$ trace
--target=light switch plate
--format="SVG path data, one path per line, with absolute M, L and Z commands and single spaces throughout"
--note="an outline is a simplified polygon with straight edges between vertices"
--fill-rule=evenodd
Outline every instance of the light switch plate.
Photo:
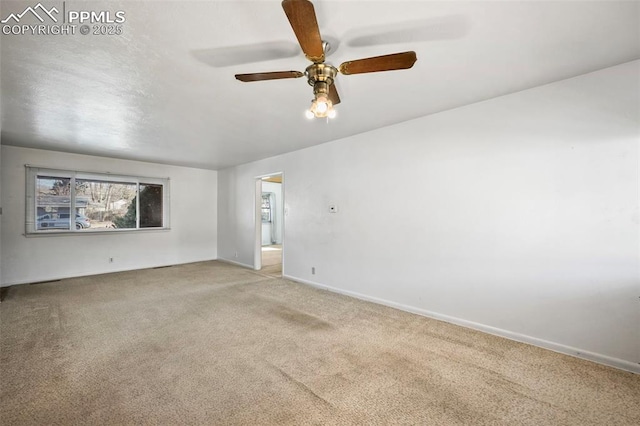
M 335 205 L 330 205 L 329 208 L 329 212 L 332 213 L 337 213 L 338 211 L 338 207 Z

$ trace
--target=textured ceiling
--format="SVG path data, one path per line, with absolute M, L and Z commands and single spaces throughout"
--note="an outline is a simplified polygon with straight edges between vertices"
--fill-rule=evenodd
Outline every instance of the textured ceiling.
M 640 58 L 640 3 L 607 1 L 504 2 L 356 1 L 314 1 L 322 36 L 334 46 L 326 61 L 335 65 L 347 60 L 410 50 L 417 51 L 418 62 L 409 70 L 337 77 L 341 100 L 335 120 L 307 120 L 303 114 L 312 100 L 312 89 L 303 78 L 241 84 L 233 78 L 238 73 L 305 69 L 308 63 L 299 49 L 279 1 L 126 1 L 41 1 L 48 9 L 125 12 L 121 35 L 68 35 L 2 35 L 0 47 L 2 127 L 2 144 L 14 145 L 214 169 L 218 169 L 295 150 L 623 63 Z M 0 9 L 2 19 L 38 3 L 3 0 Z M 20 23 L 39 24 L 34 16 L 24 15 Z M 259 44 L 265 53 L 254 53 Z

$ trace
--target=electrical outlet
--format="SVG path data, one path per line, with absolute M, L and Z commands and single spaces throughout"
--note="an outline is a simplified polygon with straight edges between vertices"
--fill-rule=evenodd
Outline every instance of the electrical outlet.
M 311 270 L 312 275 L 316 275 L 315 274 L 316 270 L 315 272 L 315 267 L 312 267 Z
M 109 263 L 113 263 L 114 262 L 114 258 L 112 257 L 109 258 Z

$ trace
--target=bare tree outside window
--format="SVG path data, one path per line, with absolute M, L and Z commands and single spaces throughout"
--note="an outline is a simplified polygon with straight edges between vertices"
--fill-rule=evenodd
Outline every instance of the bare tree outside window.
M 76 182 L 76 195 L 77 199 L 82 197 L 87 199 L 86 215 L 92 222 L 92 229 L 101 228 L 135 228 L 137 223 L 126 224 L 120 221 L 126 214 L 131 205 L 135 206 L 135 199 L 137 191 L 137 183 L 126 183 L 78 179 Z

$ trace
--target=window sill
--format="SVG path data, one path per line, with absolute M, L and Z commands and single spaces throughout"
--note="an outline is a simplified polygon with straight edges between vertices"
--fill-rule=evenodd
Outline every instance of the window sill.
M 90 235 L 96 235 L 119 234 L 126 233 L 131 234 L 138 233 L 161 232 L 166 232 L 171 230 L 170 226 L 161 228 L 151 228 L 129 229 L 90 229 L 79 231 L 58 230 L 27 232 L 23 234 L 26 238 L 37 237 L 63 236 Z

